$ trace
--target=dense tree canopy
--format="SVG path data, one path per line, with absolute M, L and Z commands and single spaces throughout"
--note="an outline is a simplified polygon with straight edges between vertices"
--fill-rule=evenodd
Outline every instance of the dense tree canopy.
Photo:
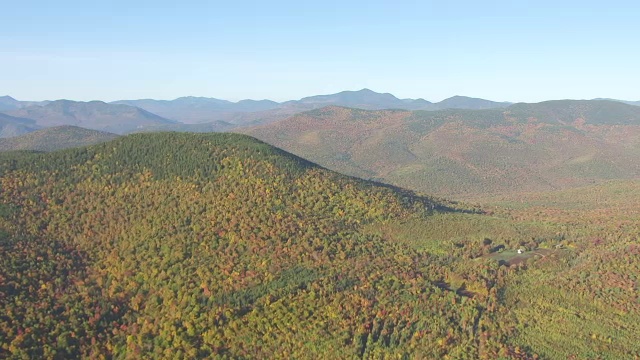
M 481 358 L 592 357 L 610 353 L 613 358 L 639 356 L 634 337 L 638 322 L 637 271 L 631 239 L 616 243 L 606 234 L 601 241 L 606 251 L 595 252 L 587 239 L 595 234 L 587 223 L 569 229 L 558 219 L 534 217 L 528 212 L 481 213 L 474 208 L 417 195 L 407 191 L 339 175 L 246 136 L 230 134 L 134 134 L 92 147 L 49 153 L 5 153 L 0 161 L 0 357 L 25 358 L 310 358 Z M 498 244 L 509 249 L 526 245 L 532 256 L 522 261 L 496 261 Z M 604 321 L 594 314 L 610 306 Z M 539 333 L 544 327 L 554 330 L 547 338 Z M 610 236 L 621 235 L 632 229 L 626 228 Z M 589 331 L 589 342 L 579 337 Z M 576 337 L 565 332 L 576 328 Z M 624 250 L 627 257 L 614 257 Z

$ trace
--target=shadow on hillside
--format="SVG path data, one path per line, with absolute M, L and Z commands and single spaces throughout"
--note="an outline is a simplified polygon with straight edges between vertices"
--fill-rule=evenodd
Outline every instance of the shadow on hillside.
M 414 191 L 371 179 L 367 180 L 361 179 L 366 185 L 386 188 L 391 190 L 398 194 L 401 197 L 410 201 L 420 201 L 424 204 L 426 209 L 430 211 L 453 213 L 476 214 L 485 214 L 485 211 L 479 208 L 467 206 L 455 201 L 428 195 L 419 194 Z

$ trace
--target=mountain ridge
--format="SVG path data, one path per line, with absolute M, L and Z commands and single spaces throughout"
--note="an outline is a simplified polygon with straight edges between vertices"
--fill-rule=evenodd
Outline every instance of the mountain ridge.
M 336 171 L 365 178 L 370 178 L 419 191 L 444 196 L 468 196 L 505 192 L 517 192 L 524 188 L 535 190 L 550 190 L 583 185 L 614 178 L 626 179 L 640 177 L 640 166 L 634 159 L 640 155 L 640 108 L 618 102 L 604 101 L 561 100 L 532 104 L 520 103 L 501 109 L 470 110 L 456 109 L 432 111 L 380 110 L 364 110 L 339 107 L 327 107 L 302 113 L 274 123 L 237 130 L 297 154 Z
M 164 117 L 187 123 L 197 123 L 217 121 L 226 121 L 242 126 L 247 123 L 243 120 L 237 118 L 250 117 L 254 120 L 261 119 L 264 124 L 300 112 L 331 105 L 377 110 L 384 109 L 430 110 L 454 107 L 473 108 L 477 106 L 481 108 L 503 107 L 509 104 L 480 99 L 458 96 L 446 99 L 439 103 L 432 103 L 424 99 L 400 99 L 389 93 L 378 93 L 372 90 L 365 88 L 357 91 L 348 90 L 332 94 L 307 96 L 300 99 L 277 102 L 270 100 L 253 100 L 247 99 L 234 102 L 214 98 L 198 97 L 183 97 L 172 100 L 154 100 L 150 99 L 136 100 L 119 100 L 111 103 L 125 104 L 139 107 Z M 236 115 L 242 113 L 247 114 L 243 116 Z
M 18 136 L 29 132 L 34 131 L 41 127 L 36 124 L 35 120 L 30 119 L 11 116 L 7 114 L 0 113 L 0 138 L 5 138 L 9 137 Z
M 123 133 L 133 131 L 143 126 L 172 124 L 176 122 L 166 119 L 142 109 L 131 106 L 119 104 L 109 104 L 101 101 L 79 102 L 68 100 L 57 100 L 41 106 L 30 106 L 7 112 L 11 115 L 35 120 L 37 125 L 45 127 L 65 125 L 73 125 L 91 129 L 117 133 Z
M 96 130 L 92 130 L 70 125 L 59 126 L 44 128 L 15 137 L 0 139 L 0 151 L 15 151 L 19 150 L 40 151 L 53 151 L 63 149 L 93 145 L 115 139 L 118 135 L 106 132 Z
M 143 99 L 139 100 L 124 100 L 106 103 L 100 101 L 80 102 L 65 100 L 38 102 L 17 101 L 9 96 L 2 97 L 11 109 L 4 112 L 17 117 L 37 118 L 39 126 L 47 126 L 67 124 L 120 133 L 159 131 L 229 131 L 246 127 L 257 126 L 282 120 L 299 113 L 328 106 L 336 106 L 374 110 L 397 109 L 416 111 L 468 110 L 475 111 L 510 108 L 514 111 L 529 106 L 524 103 L 513 104 L 457 95 L 435 103 L 422 99 L 400 99 L 389 93 L 380 93 L 366 88 L 355 91 L 344 91 L 333 94 L 312 96 L 280 103 L 269 100 L 253 100 L 247 99 L 234 102 L 212 98 L 189 96 L 182 97 L 172 100 Z M 63 108 L 60 103 L 74 103 L 78 106 L 104 107 L 108 105 L 117 106 L 129 106 L 141 109 L 139 114 L 131 114 L 132 108 L 122 113 L 120 117 L 128 120 L 121 121 L 116 117 L 103 114 L 99 111 L 89 112 L 78 118 Z M 29 128 L 13 129 L 4 136 L 12 136 L 29 131 Z M 552 100 L 541 103 L 562 104 L 562 100 Z
M 620 102 L 624 103 L 629 105 L 640 106 L 640 101 L 635 101 L 623 100 L 608 98 L 596 98 L 592 100 L 604 100 Z

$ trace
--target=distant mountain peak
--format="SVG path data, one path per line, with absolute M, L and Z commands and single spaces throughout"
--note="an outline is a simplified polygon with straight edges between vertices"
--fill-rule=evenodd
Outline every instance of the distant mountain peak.
M 20 107 L 21 102 L 17 100 L 10 96 L 6 95 L 7 96 L 1 96 L 0 99 L 0 111 L 12 110 Z
M 381 94 L 383 93 L 379 93 L 368 88 L 363 88 L 363 89 L 355 91 L 351 91 L 351 92 L 362 93 L 377 94 Z
M 208 100 L 206 101 L 213 100 L 222 101 L 226 101 L 228 100 L 224 100 L 215 98 L 200 96 L 182 96 L 184 97 L 179 97 L 174 100 Z
M 434 104 L 436 109 L 474 109 L 478 110 L 483 109 L 504 108 L 512 104 L 511 103 L 505 102 L 497 102 L 484 99 L 465 96 L 455 95 L 439 102 Z

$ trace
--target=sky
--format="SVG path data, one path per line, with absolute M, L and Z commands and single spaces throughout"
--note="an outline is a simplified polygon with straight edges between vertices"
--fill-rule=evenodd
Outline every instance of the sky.
M 206 96 L 235 101 L 248 98 L 282 101 L 313 95 L 368 88 L 380 92 L 389 92 L 401 98 L 422 98 L 435 102 L 454 95 L 479 97 L 497 101 L 534 102 L 552 99 L 587 99 L 601 97 L 640 101 L 640 4 L 632 1 L 381 1 L 241 1 L 85 1 L 38 1 L 8 1 L 0 6 L 0 93 L 21 100 L 50 100 L 63 98 L 72 100 L 171 99 L 183 96 Z

